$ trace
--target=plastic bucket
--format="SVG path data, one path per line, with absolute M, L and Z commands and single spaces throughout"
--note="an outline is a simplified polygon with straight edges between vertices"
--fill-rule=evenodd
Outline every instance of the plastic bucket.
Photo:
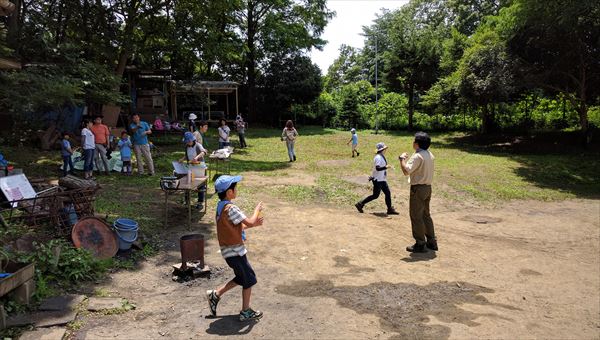
M 136 241 L 138 236 L 138 224 L 136 221 L 129 219 L 121 218 L 114 221 L 113 227 L 116 233 L 119 243 L 119 250 L 127 250 L 131 248 L 132 243 Z

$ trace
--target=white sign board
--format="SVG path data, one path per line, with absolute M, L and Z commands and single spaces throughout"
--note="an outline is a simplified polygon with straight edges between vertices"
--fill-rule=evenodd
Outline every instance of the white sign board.
M 6 197 L 8 201 L 12 201 L 32 198 L 36 197 L 36 192 L 32 187 L 30 183 L 24 174 L 15 175 L 6 177 L 0 177 L 0 189 Z M 16 207 L 16 203 L 12 205 Z

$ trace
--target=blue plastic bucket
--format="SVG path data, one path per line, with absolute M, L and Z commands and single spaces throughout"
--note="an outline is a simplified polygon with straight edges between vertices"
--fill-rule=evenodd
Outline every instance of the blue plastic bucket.
M 136 241 L 138 236 L 138 224 L 136 221 L 129 219 L 121 218 L 114 221 L 113 227 L 116 233 L 119 243 L 119 250 L 127 250 L 131 248 L 132 243 Z

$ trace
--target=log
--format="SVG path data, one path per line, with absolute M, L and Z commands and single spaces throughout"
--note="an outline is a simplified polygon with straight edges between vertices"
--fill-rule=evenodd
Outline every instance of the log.
M 72 175 L 68 175 L 59 179 L 59 185 L 66 188 L 70 189 L 93 188 L 97 188 L 98 184 L 93 180 L 89 180 L 83 179 Z

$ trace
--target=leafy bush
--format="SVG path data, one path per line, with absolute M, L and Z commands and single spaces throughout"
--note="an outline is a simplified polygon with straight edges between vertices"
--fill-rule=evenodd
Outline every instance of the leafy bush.
M 38 244 L 34 243 L 35 251 L 28 254 L 21 254 L 18 261 L 27 262 L 34 262 L 36 269 L 36 278 L 44 282 L 53 281 L 58 281 L 66 283 L 76 283 L 80 281 L 93 280 L 102 277 L 112 263 L 112 260 L 98 260 L 87 250 L 80 248 L 75 248 L 69 243 L 61 239 L 55 239 L 46 243 Z

